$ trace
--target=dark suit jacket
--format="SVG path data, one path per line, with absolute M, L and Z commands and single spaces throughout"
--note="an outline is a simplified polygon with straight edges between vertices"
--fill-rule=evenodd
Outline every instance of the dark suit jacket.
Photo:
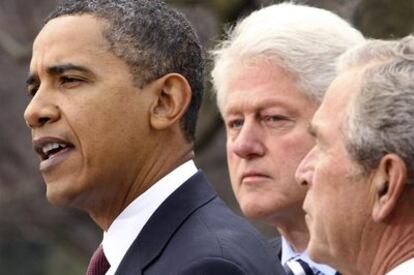
M 277 256 L 280 261 L 282 254 L 282 241 L 281 237 L 276 237 L 274 238 L 269 240 L 269 244 L 271 245 L 272 250 L 273 250 L 275 255 L 277 255 Z
M 283 269 L 272 253 L 267 243 L 251 225 L 243 219 L 234 214 L 217 195 L 207 181 L 203 173 L 199 171 L 170 196 L 163 203 L 151 217 L 125 255 L 116 273 L 117 275 L 144 274 L 164 275 L 169 274 L 191 275 L 204 274 L 226 275 L 237 274 L 250 274 L 254 275 L 267 274 L 279 275 L 283 273 Z

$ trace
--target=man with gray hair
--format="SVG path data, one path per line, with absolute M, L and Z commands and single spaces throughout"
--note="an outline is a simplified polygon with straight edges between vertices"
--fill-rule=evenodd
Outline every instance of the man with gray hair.
M 310 231 L 309 254 L 314 260 L 326 262 L 347 274 L 366 275 L 403 275 L 414 274 L 414 107 L 414 37 L 410 36 L 398 41 L 388 41 L 372 40 L 346 53 L 341 57 L 338 67 L 338 76 L 329 88 L 320 108 L 316 113 L 309 128 L 310 132 L 316 139 L 316 145 L 303 160 L 297 170 L 297 181 L 308 188 L 303 207 L 306 212 L 307 221 Z
M 313 272 L 317 274 L 335 274 L 335 270 L 325 265 L 318 264 L 310 260 L 306 252 L 309 235 L 302 206 L 306 191 L 295 183 L 294 174 L 299 162 L 314 145 L 313 139 L 307 132 L 307 126 L 322 98 L 325 91 L 335 75 L 335 64 L 338 56 L 351 47 L 363 41 L 363 36 L 345 21 L 331 12 L 316 8 L 288 3 L 283 3 L 270 6 L 254 12 L 235 26 L 228 34 L 226 39 L 212 53 L 214 57 L 214 68 L 212 72 L 212 79 L 217 95 L 217 103 L 225 124 L 227 135 L 227 153 L 230 178 L 233 190 L 243 213 L 250 218 L 265 222 L 275 227 L 282 236 L 274 241 L 275 253 L 281 260 L 288 272 L 300 274 Z
M 102 244 L 94 253 L 87 271 L 87 275 L 170 274 L 254 274 L 273 275 L 283 271 L 279 263 L 273 259 L 267 243 L 249 223 L 231 212 L 210 185 L 203 172 L 195 168 L 193 147 L 196 121 L 203 93 L 203 53 L 196 34 L 184 16 L 158 0 L 64 0 L 49 17 L 34 42 L 27 87 L 31 98 L 24 115 L 27 124 L 32 130 L 33 146 L 40 159 L 39 169 L 45 181 L 48 200 L 55 204 L 78 208 L 87 212 L 104 233 Z

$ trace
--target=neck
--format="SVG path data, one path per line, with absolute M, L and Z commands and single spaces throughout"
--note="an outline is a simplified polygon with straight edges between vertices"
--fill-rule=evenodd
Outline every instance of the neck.
M 387 224 L 382 236 L 369 274 L 385 274 L 402 263 L 414 257 L 414 219 L 412 216 L 412 208 L 410 211 L 406 211 L 404 215 L 403 214 L 393 217 L 391 222 Z
M 142 194 L 159 180 L 183 163 L 193 158 L 194 154 L 192 150 L 192 144 L 183 141 L 179 143 L 170 137 L 170 141 L 160 140 L 157 141 L 158 146 L 153 149 L 151 155 L 147 157 L 144 166 L 135 168 L 135 177 L 118 184 L 119 188 L 117 192 L 112 192 L 112 194 L 107 194 L 105 201 L 98 204 L 106 207 L 95 208 L 91 211 L 88 211 L 91 217 L 102 230 L 106 231 L 119 214 L 133 201 Z
M 309 232 L 307 228 L 305 220 L 304 213 L 302 209 L 295 211 L 298 213 L 294 214 L 287 215 L 284 217 L 278 217 L 276 221 L 272 223 L 277 229 L 281 235 L 285 238 L 295 252 L 299 253 L 304 252 L 306 248 L 309 241 Z
M 355 274 L 368 274 L 372 275 L 381 274 L 385 274 L 402 263 L 414 257 L 414 223 L 413 208 L 410 201 L 399 201 L 398 207 L 392 212 L 387 220 L 379 222 L 370 221 L 371 226 L 362 236 L 358 256 L 354 264 L 357 271 Z

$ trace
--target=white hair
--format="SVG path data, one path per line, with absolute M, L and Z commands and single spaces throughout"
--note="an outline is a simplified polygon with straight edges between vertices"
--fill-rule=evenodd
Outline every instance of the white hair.
M 414 36 L 409 36 L 399 40 L 392 41 L 376 40 L 371 40 L 345 53 L 340 59 L 338 66 L 339 73 L 356 68 L 362 69 L 362 76 L 359 91 L 350 103 L 342 127 L 345 145 L 352 158 L 354 159 L 368 172 L 375 168 L 383 156 L 389 153 L 395 153 L 405 161 L 410 174 L 414 174 Z
M 214 60 L 214 67 L 211 74 L 214 88 L 217 95 L 217 103 L 221 110 L 225 100 L 226 88 L 229 72 L 239 69 L 245 62 L 264 59 L 278 65 L 294 75 L 297 79 L 297 86 L 303 93 L 320 102 L 328 86 L 335 76 L 335 66 L 337 57 L 349 48 L 365 40 L 363 36 L 347 22 L 332 12 L 317 8 L 289 3 L 282 3 L 263 8 L 252 13 L 246 18 L 238 23 L 233 29 L 229 30 L 224 40 L 211 53 Z

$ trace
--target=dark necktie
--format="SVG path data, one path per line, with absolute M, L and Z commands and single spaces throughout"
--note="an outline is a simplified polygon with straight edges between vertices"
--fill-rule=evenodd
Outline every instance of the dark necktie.
M 292 259 L 285 263 L 284 266 L 285 270 L 288 275 L 314 275 L 314 273 L 311 268 L 307 263 L 300 259 Z
M 103 275 L 107 272 L 110 267 L 110 265 L 107 259 L 106 258 L 101 244 L 95 251 L 93 254 L 88 266 L 87 270 L 86 275 Z

